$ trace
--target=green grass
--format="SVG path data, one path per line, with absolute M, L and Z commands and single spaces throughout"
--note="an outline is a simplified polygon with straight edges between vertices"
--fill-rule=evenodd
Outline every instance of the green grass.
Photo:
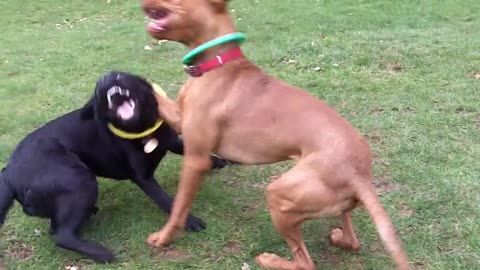
M 247 33 L 250 41 L 244 44 L 245 54 L 269 73 L 307 90 L 335 107 L 369 138 L 376 157 L 374 167 L 375 179 L 382 179 L 389 192 L 383 193 L 382 199 L 408 251 L 410 260 L 420 269 L 480 269 L 480 162 L 480 81 L 473 78 L 480 70 L 480 2 L 476 0 L 413 1 L 279 0 L 246 1 L 236 0 L 230 4 L 239 29 Z M 179 61 L 186 50 L 180 44 L 168 43 L 154 46 L 143 28 L 144 20 L 137 1 L 104 0 L 34 1 L 2 0 L 0 4 L 0 137 L 0 165 L 4 165 L 15 145 L 27 134 L 51 119 L 81 106 L 92 93 L 96 79 L 108 70 L 119 69 L 143 75 L 159 83 L 174 97 L 185 78 Z M 194 212 L 208 223 L 208 230 L 197 234 L 192 233 L 176 242 L 176 248 L 184 253 L 181 260 L 152 255 L 145 241 L 146 236 L 164 225 L 166 216 L 131 183 L 100 180 L 99 214 L 86 228 L 87 237 L 102 243 L 118 254 L 119 262 L 106 266 L 97 265 L 73 253 L 56 248 L 48 235 L 45 220 L 26 217 L 17 205 L 10 214 L 0 237 L 0 259 L 10 269 L 62 269 L 71 263 L 84 269 L 240 269 L 245 261 L 255 270 L 254 256 L 264 251 L 290 256 L 287 246 L 273 228 L 266 208 L 262 188 L 272 174 L 284 172 L 291 165 L 287 163 L 254 167 L 234 166 L 209 174 L 194 206 Z M 320 269 L 392 269 L 391 260 L 383 250 L 370 219 L 362 209 L 354 212 L 354 223 L 364 245 L 359 253 L 349 253 L 329 246 L 326 237 L 336 220 L 311 221 L 304 228 L 307 247 Z M 181 158 L 171 155 L 164 160 L 155 175 L 172 195 L 178 181 Z M 152 52 L 144 50 L 145 45 L 153 46 Z

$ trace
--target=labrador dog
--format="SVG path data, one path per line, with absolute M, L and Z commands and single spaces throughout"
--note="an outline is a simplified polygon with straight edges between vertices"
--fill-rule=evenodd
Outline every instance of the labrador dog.
M 141 77 L 121 72 L 112 72 L 105 75 L 97 81 L 95 92 L 89 102 L 82 108 L 69 113 L 50 122 L 30 134 L 20 142 L 9 159 L 6 168 L 0 173 L 0 227 L 4 223 L 7 212 L 15 200 L 19 202 L 27 215 L 51 219 L 50 232 L 58 246 L 83 254 L 100 264 L 114 261 L 114 255 L 106 248 L 98 244 L 82 239 L 80 229 L 89 217 L 98 211 L 96 204 L 98 196 L 97 176 L 120 180 L 130 179 L 134 183 L 166 213 L 171 213 L 173 199 L 159 185 L 154 177 L 154 172 L 159 163 L 168 151 L 183 155 L 183 142 L 172 129 L 160 119 L 152 85 Z M 186 224 L 188 230 L 199 231 L 205 228 L 205 224 L 201 219 L 190 215 Z M 212 156 L 213 168 L 225 167 L 225 160 Z

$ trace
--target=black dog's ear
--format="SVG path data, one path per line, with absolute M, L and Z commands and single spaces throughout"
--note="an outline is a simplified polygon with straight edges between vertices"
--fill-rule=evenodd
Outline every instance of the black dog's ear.
M 88 102 L 81 108 L 80 113 L 80 119 L 83 120 L 90 120 L 94 119 L 94 107 L 95 97 L 95 93 L 94 93 Z

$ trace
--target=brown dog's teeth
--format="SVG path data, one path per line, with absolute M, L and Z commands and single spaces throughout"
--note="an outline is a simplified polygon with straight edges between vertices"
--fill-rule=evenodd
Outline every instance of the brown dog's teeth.
M 144 12 L 148 15 L 147 16 L 153 19 L 161 19 L 168 15 L 168 12 L 165 10 L 158 10 L 152 9 L 148 9 Z

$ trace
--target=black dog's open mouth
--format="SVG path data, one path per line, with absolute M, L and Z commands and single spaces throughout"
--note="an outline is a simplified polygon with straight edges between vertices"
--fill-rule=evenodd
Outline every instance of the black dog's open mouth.
M 147 29 L 152 32 L 160 32 L 166 30 L 167 25 L 168 23 L 168 19 L 169 11 L 165 9 L 144 9 L 144 14 L 152 20 L 147 24 Z
M 134 117 L 136 104 L 134 100 L 130 98 L 130 91 L 127 89 L 123 89 L 117 86 L 112 86 L 107 92 L 108 109 L 115 109 L 117 116 L 124 120 L 128 120 Z

